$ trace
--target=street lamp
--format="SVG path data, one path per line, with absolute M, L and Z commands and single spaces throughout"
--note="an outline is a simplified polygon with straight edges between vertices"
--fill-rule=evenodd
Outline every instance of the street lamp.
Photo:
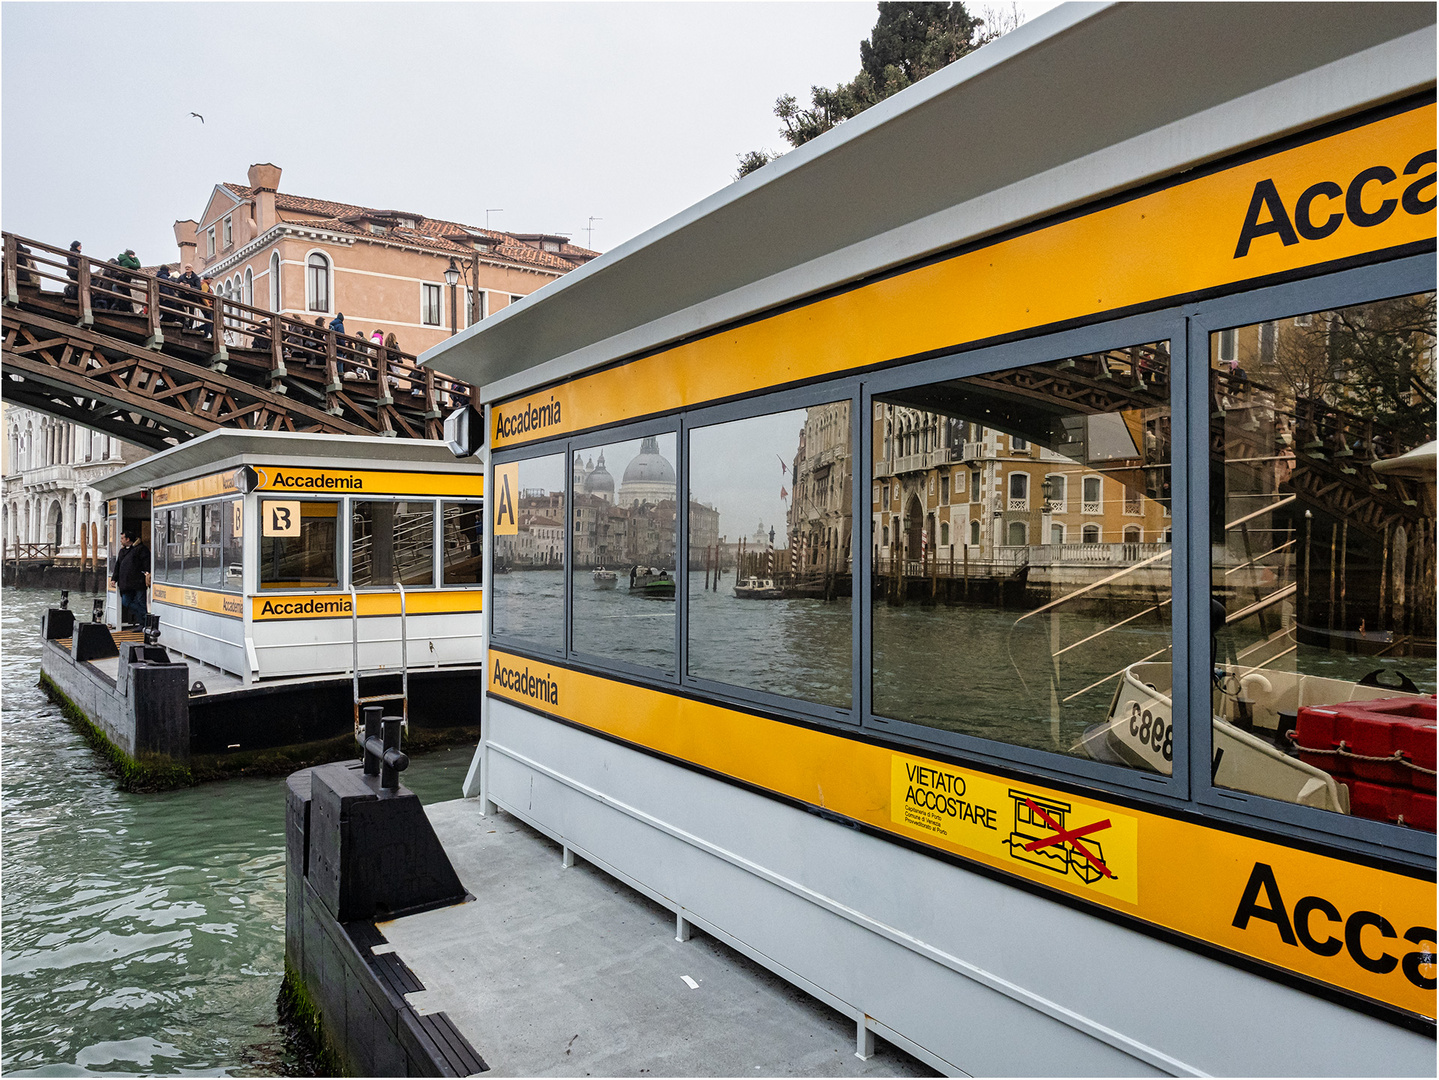
M 460 271 L 453 256 L 451 256 L 447 267 L 443 274 L 445 282 L 449 288 L 450 302 L 450 335 L 453 336 L 457 331 L 456 286 L 460 277 Z

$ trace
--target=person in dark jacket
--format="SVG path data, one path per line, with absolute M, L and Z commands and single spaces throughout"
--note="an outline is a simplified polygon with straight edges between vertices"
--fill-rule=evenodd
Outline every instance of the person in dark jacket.
M 17 243 L 17 280 L 19 285 L 26 286 L 39 287 L 39 281 L 34 269 L 33 252 L 26 244 Z
M 81 257 L 81 244 L 80 240 L 74 240 L 69 247 L 71 253 L 67 258 L 68 269 L 67 274 L 72 283 L 66 286 L 63 294 L 65 299 L 72 300 L 78 297 L 79 264 Z
M 201 287 L 201 279 L 193 270 L 191 264 L 185 264 L 182 273 L 178 279 L 179 284 L 198 291 Z M 188 329 L 192 330 L 196 329 L 201 325 L 201 321 L 198 317 L 201 311 L 198 307 L 187 305 L 187 309 L 192 317 Z
M 150 568 L 151 559 L 148 547 L 144 544 L 136 530 L 127 529 L 121 532 L 120 541 L 121 549 L 111 576 L 120 598 L 121 623 L 143 624 L 147 614 L 147 597 L 151 579 Z
M 169 283 L 173 280 L 169 265 L 161 265 L 156 274 L 158 282 L 158 292 L 160 300 L 160 322 L 172 324 L 181 322 L 182 318 L 177 309 L 176 298 L 178 294 L 174 285 Z

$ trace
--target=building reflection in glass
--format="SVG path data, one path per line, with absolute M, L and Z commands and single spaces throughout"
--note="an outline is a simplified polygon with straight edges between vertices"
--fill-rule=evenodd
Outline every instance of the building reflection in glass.
M 1084 755 L 1084 734 L 1108 720 L 1110 700 L 1128 665 L 1170 659 L 1170 350 L 1164 341 L 915 387 L 876 399 L 872 417 L 871 550 L 874 567 L 873 645 L 874 711 L 888 718 L 1034 748 Z

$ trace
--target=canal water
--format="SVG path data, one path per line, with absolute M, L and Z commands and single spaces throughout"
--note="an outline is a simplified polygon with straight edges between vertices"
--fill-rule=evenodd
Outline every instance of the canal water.
M 135 795 L 118 792 L 101 761 L 38 688 L 40 613 L 56 599 L 54 591 L 5 589 L 0 598 L 3 664 L 0 670 L 0 810 L 4 831 L 0 929 L 3 933 L 0 1071 L 7 1075 L 297 1075 L 305 1064 L 277 1022 L 275 1003 L 284 970 L 284 790 L 281 778 L 235 780 L 161 794 Z M 415 759 L 404 778 L 426 803 L 458 798 L 473 747 L 458 747 Z M 76 598 L 73 607 L 88 611 L 89 598 Z

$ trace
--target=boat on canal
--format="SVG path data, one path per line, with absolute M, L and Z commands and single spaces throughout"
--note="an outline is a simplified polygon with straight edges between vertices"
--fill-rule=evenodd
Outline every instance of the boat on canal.
M 592 573 L 592 578 L 595 588 L 607 590 L 617 588 L 618 574 L 602 566 L 594 569 Z
M 630 595 L 661 599 L 675 599 L 675 582 L 673 574 L 669 571 L 654 567 L 635 567 L 632 571 L 629 589 Z
M 735 597 L 743 599 L 759 599 L 763 600 L 780 599 L 784 598 L 784 591 L 778 587 L 772 579 L 749 576 L 736 581 L 733 591 Z
M 1258 666 L 1220 665 L 1214 675 L 1216 709 L 1212 721 L 1212 782 L 1218 787 L 1252 793 L 1342 814 L 1385 820 L 1432 832 L 1435 828 L 1435 695 L 1421 693 L 1405 675 L 1378 668 L 1356 682 Z M 1074 750 L 1095 760 L 1172 776 L 1172 664 L 1145 661 L 1127 666 L 1112 700 L 1107 720 L 1088 729 Z M 1397 686 L 1383 682 L 1397 674 Z

